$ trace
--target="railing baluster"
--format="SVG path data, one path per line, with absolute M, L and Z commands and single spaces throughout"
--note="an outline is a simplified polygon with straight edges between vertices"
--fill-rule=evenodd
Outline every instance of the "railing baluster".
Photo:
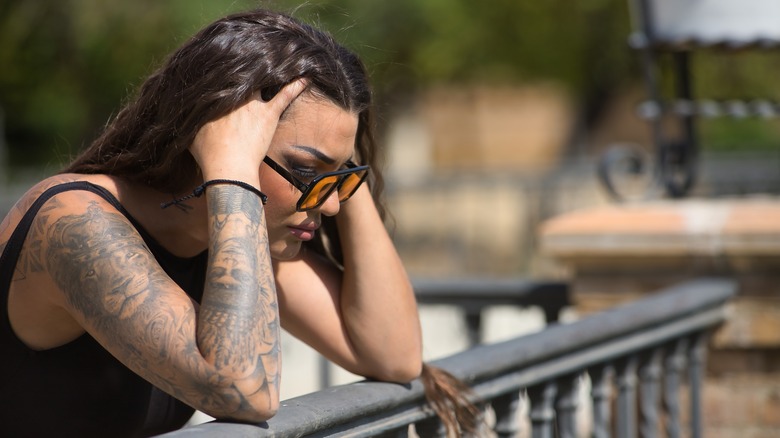
M 709 331 L 701 332 L 694 336 L 693 344 L 689 354 L 689 359 L 690 363 L 689 368 L 690 389 L 691 428 L 691 434 L 692 438 L 701 438 L 702 434 L 701 399 L 703 384 L 702 384 L 710 334 Z
M 539 385 L 528 388 L 528 394 L 530 401 L 530 410 L 529 414 L 532 425 L 532 438 L 552 438 L 553 436 L 555 414 L 554 407 L 554 403 L 557 391 L 557 385 L 553 380 Z
M 577 438 L 577 426 L 576 417 L 578 405 L 578 392 L 580 376 L 579 374 L 562 377 L 558 382 L 559 390 L 555 404 L 559 438 Z
M 666 427 L 667 437 L 672 438 L 678 438 L 681 434 L 679 393 L 681 385 L 681 373 L 685 366 L 686 358 L 686 352 L 688 348 L 688 338 L 681 338 L 674 342 L 667 354 L 665 361 L 664 386 L 664 405 L 666 412 Z
M 482 329 L 482 308 L 479 306 L 464 306 L 464 317 L 467 329 L 468 345 L 471 347 L 478 345 L 481 341 Z
M 423 438 L 431 437 L 446 438 L 447 436 L 445 427 L 437 416 L 434 416 L 418 422 L 414 425 L 416 434 L 420 437 Z
M 639 432 L 642 438 L 653 438 L 658 436 L 658 432 L 660 392 L 660 380 L 662 372 L 662 366 L 661 366 L 663 351 L 661 348 L 655 348 L 649 352 L 644 356 L 639 370 L 640 386 L 640 411 L 641 415 Z
M 594 367 L 588 370 L 591 381 L 591 394 L 593 406 L 593 430 L 592 434 L 593 438 L 611 438 L 611 416 L 612 378 L 614 374 L 614 370 L 611 365 L 603 365 Z
M 636 387 L 637 383 L 636 372 L 638 361 L 638 355 L 634 354 L 618 362 L 617 371 L 618 398 L 617 407 L 617 428 L 616 435 L 621 438 L 635 438 L 637 434 L 636 417 Z
M 494 430 L 498 438 L 513 438 L 518 436 L 520 427 L 519 422 L 520 394 L 517 390 L 494 398 L 491 402 L 496 418 Z

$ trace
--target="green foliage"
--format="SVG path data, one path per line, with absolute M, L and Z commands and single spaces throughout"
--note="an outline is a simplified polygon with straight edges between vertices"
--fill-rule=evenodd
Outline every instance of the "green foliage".
M 746 50 L 733 52 L 714 50 L 701 50 L 690 54 L 690 62 L 693 98 L 724 102 L 739 100 L 749 103 L 756 100 L 780 101 L 780 88 L 775 78 L 780 70 L 780 58 L 775 51 Z M 767 119 L 755 116 L 742 118 L 720 117 L 712 119 L 700 118 L 697 125 L 699 129 L 700 142 L 706 150 L 721 151 L 760 151 L 777 150 L 780 145 L 780 126 L 776 118 Z M 671 59 L 667 56 L 662 63 L 663 90 L 666 96 L 673 96 L 675 84 Z
M 630 31 L 627 0 L 490 0 L 482 3 L 471 0 L 313 0 L 302 5 L 299 0 L 252 1 L 248 0 L 140 0 L 121 2 L 90 0 L 5 0 L 0 3 L 0 106 L 5 114 L 6 135 L 13 164 L 51 163 L 61 161 L 92 139 L 107 119 L 171 50 L 211 20 L 231 12 L 262 5 L 286 11 L 327 30 L 363 57 L 371 72 L 381 105 L 429 84 L 514 83 L 529 81 L 552 81 L 564 86 L 581 104 L 585 115 L 597 115 L 601 104 L 627 83 L 642 78 L 636 64 L 639 56 L 628 49 L 625 41 Z M 777 57 L 759 60 L 746 54 L 747 63 L 735 63 L 703 55 L 696 63 L 697 95 L 718 94 L 748 82 L 756 97 L 776 94 Z
M 777 151 L 780 144 L 780 126 L 776 121 L 759 118 L 748 118 L 744 119 L 727 119 L 705 120 L 700 123 L 701 142 L 706 145 L 706 150 L 719 151 Z
M 11 163 L 24 165 L 61 161 L 90 140 L 126 97 L 171 49 L 205 23 L 230 11 L 250 7 L 255 1 L 172 1 L 136 0 L 132 2 L 108 2 L 93 0 L 69 0 L 47 1 L 5 0 L 0 6 L 0 102 L 4 115 Z
M 486 3 L 466 0 L 397 0 L 393 2 L 346 0 L 329 0 L 303 6 L 296 14 L 320 23 L 361 54 L 375 70 L 383 82 L 400 80 L 388 77 L 387 72 L 404 75 L 406 83 L 497 81 L 516 82 L 530 79 L 560 81 L 577 92 L 589 84 L 595 75 L 586 73 L 594 70 L 609 76 L 626 74 L 630 62 L 625 42 L 628 31 L 628 14 L 624 0 L 594 0 L 573 2 L 566 0 L 550 0 L 543 2 L 524 0 L 492 0 Z

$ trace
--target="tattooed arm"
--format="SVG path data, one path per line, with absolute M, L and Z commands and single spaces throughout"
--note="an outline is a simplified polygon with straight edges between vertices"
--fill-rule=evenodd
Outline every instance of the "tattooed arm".
M 44 246 L 48 272 L 65 297 L 65 305 L 70 314 L 113 355 L 145 379 L 188 404 L 215 417 L 261 422 L 273 415 L 278 405 L 279 352 L 277 307 L 268 251 L 262 205 L 254 194 L 238 187 L 219 185 L 207 189 L 210 231 L 210 256 L 203 300 L 198 314 L 187 295 L 164 273 L 128 220 L 94 194 L 83 192 L 67 192 L 56 196 L 66 208 L 40 219 L 48 230 Z
M 278 400 L 280 361 L 278 308 L 262 204 L 257 196 L 243 188 L 227 185 L 210 187 L 208 191 L 209 225 L 211 229 L 210 260 L 207 276 L 207 291 L 201 304 L 197 336 L 199 345 L 206 359 L 220 369 L 228 369 L 239 378 L 236 383 L 239 392 L 248 396 L 264 395 L 270 413 L 275 411 Z
M 165 274 L 128 220 L 95 194 L 83 192 L 68 192 L 57 195 L 65 207 L 40 226 L 47 231 L 45 256 L 48 272 L 65 298 L 63 305 L 72 317 L 113 355 L 142 377 L 191 406 L 217 418 L 229 418 L 254 422 L 269 419 L 278 408 L 280 356 L 278 332 L 279 320 L 264 212 L 261 201 L 253 192 L 231 185 L 210 185 L 206 191 L 205 206 L 200 198 L 196 210 L 205 216 L 203 221 L 190 221 L 188 226 L 199 223 L 208 229 L 186 230 L 198 234 L 208 233 L 209 256 L 203 297 L 198 311 L 185 293 Z M 202 126 L 189 149 L 205 180 L 222 179 L 240 180 L 259 188 L 259 167 L 266 153 L 282 112 L 305 87 L 305 81 L 296 81 L 286 86 L 271 100 L 263 101 L 258 94 L 231 112 Z

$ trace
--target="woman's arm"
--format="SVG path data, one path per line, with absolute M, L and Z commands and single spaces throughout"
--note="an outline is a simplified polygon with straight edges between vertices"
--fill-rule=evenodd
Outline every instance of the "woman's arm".
M 305 252 L 296 260 L 276 264 L 277 279 L 283 327 L 321 352 L 336 363 L 353 373 L 382 380 L 404 382 L 412 380 L 419 375 L 421 368 L 421 332 L 414 294 L 406 272 L 373 202 L 368 188 L 364 184 L 350 200 L 342 204 L 337 219 L 344 256 L 344 272 L 339 271 L 330 262 L 311 252 Z
M 209 239 L 209 257 L 203 296 L 198 312 L 188 297 L 163 271 L 130 222 L 99 197 L 87 192 L 66 192 L 55 197 L 65 207 L 39 217 L 41 229 L 46 230 L 46 256 L 48 272 L 65 299 L 63 304 L 74 319 L 113 355 L 148 381 L 195 408 L 215 417 L 257 422 L 270 418 L 278 409 L 280 356 L 278 309 L 263 206 L 258 196 L 251 191 L 230 184 L 216 184 L 206 188 L 206 217 Z M 259 188 L 258 170 L 282 112 L 306 85 L 300 81 L 286 87 L 269 102 L 253 99 L 229 114 L 205 125 L 199 132 L 191 148 L 205 180 L 221 178 L 240 180 Z
M 242 188 L 230 185 L 218 185 L 207 188 L 210 236 L 209 259 L 204 292 L 198 316 L 197 344 L 207 362 L 235 377 L 235 390 L 244 397 L 256 397 L 260 403 L 255 407 L 266 410 L 262 416 L 272 417 L 278 407 L 280 362 L 278 309 L 264 214 L 261 201 L 256 195 Z
M 148 381 L 192 406 L 216 417 L 260 422 L 274 414 L 278 403 L 278 317 L 270 266 L 263 240 L 262 208 L 250 192 L 242 193 L 239 188 L 221 186 L 208 189 L 209 198 L 223 197 L 226 205 L 211 209 L 212 247 L 203 301 L 198 314 L 188 297 L 163 271 L 128 220 L 96 195 L 86 192 L 67 192 L 54 197 L 64 208 L 50 211 L 38 220 L 46 229 L 44 246 L 48 272 L 64 299 L 63 305 L 72 317 L 113 355 Z

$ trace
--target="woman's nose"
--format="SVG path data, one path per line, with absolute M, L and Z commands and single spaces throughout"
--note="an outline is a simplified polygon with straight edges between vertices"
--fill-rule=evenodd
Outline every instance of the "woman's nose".
M 338 194 L 338 190 L 334 190 L 326 199 L 320 207 L 321 213 L 326 216 L 335 216 L 339 212 L 340 208 L 340 202 Z

